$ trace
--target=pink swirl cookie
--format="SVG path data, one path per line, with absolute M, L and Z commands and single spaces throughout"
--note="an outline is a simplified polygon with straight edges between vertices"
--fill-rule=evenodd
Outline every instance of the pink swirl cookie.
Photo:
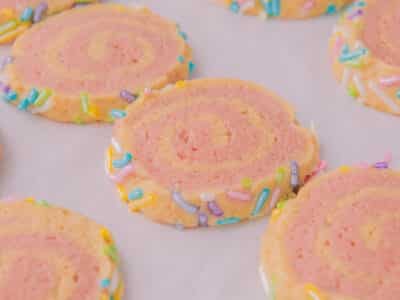
M 335 29 L 330 42 L 330 46 L 334 72 L 336 77 L 348 91 L 349 95 L 353 97 L 361 103 L 379 110 L 400 116 L 400 45 L 398 37 L 400 2 L 396 0 L 379 1 L 375 0 L 360 0 L 351 5 L 344 13 Z
M 31 26 L 32 23 L 37 23 L 47 16 L 70 8 L 77 3 L 87 3 L 94 2 L 97 0 L 0 0 L 0 44 L 8 43 L 14 41 L 16 37 L 23 33 L 27 29 Z
M 319 160 L 317 140 L 311 132 L 297 124 L 292 109 L 278 97 L 255 84 L 238 80 L 212 79 L 177 82 L 175 87 L 170 88 L 144 96 L 134 105 L 128 108 L 127 115 L 116 123 L 112 143 L 107 153 L 107 172 L 118 188 L 121 197 L 133 211 L 138 211 L 158 222 L 188 227 L 231 224 L 268 214 L 279 199 L 287 196 L 292 190 L 296 190 Z
M 255 15 L 259 16 L 263 19 L 272 18 L 295 19 L 300 19 L 313 17 L 325 14 L 330 15 L 335 13 L 342 7 L 353 0 L 216 0 L 229 8 L 233 13 L 241 13 L 247 15 Z
M 342 167 L 338 170 L 316 178 L 302 189 L 296 199 L 292 200 L 279 210 L 275 211 L 263 240 L 262 247 L 261 275 L 267 291 L 275 300 L 395 300 L 400 298 L 400 173 L 389 169 L 378 169 L 385 163 L 379 163 L 373 168 Z
M 19 38 L 13 47 L 12 60 L 6 67 L 6 75 L 9 81 L 6 85 L 8 90 L 3 89 L 6 100 L 17 105 L 20 110 L 36 113 L 57 121 L 66 122 L 79 122 L 109 121 L 119 117 L 125 107 L 136 99 L 138 95 L 147 89 L 163 87 L 167 84 L 188 77 L 194 66 L 191 60 L 191 52 L 185 40 L 186 36 L 175 23 L 170 22 L 142 7 L 130 7 L 114 4 L 97 4 L 70 10 L 47 19 L 33 27 Z
M 118 262 L 118 255 L 112 238 L 109 232 L 103 227 L 86 218 L 67 210 L 51 206 L 47 202 L 30 199 L 23 201 L 0 203 L 0 257 L 1 261 L 0 270 L 0 299 L 31 300 L 42 300 L 46 299 L 59 300 L 92 300 L 96 299 L 105 300 L 111 299 L 120 300 L 123 292 L 123 285 L 117 268 Z

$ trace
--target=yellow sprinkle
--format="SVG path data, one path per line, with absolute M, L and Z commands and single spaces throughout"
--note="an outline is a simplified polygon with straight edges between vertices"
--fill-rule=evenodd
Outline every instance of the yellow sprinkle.
M 182 80 L 178 81 L 177 81 L 175 85 L 176 85 L 176 87 L 180 88 L 184 88 L 186 86 L 186 82 Z
M 275 178 L 277 182 L 277 183 L 281 183 L 284 178 L 285 174 L 285 168 L 281 166 L 282 167 L 277 168 Z
M 97 119 L 99 118 L 99 110 L 97 106 L 91 103 L 89 103 L 88 114 L 93 117 Z
M 113 239 L 111 234 L 108 229 L 107 229 L 103 227 L 102 229 L 101 227 L 100 233 L 103 238 L 105 242 L 110 243 L 110 244 L 113 243 Z
M 307 295 L 309 298 L 309 300 L 326 300 L 326 297 L 322 295 L 322 294 L 316 286 L 310 283 L 309 283 L 305 285 L 305 289 L 308 295 Z
M 350 171 L 350 167 L 348 166 L 341 166 L 340 168 L 339 166 L 339 171 L 343 173 L 346 173 Z
M 127 203 L 129 199 L 124 187 L 121 185 L 117 185 L 117 190 L 119 194 L 119 195 L 122 200 L 123 201 Z
M 31 197 L 29 197 L 25 199 L 26 202 L 34 204 L 36 202 L 35 199 L 36 198 Z
M 146 197 L 141 200 L 132 202 L 131 203 L 130 207 L 133 212 L 137 212 L 141 211 L 146 208 L 155 204 L 158 198 L 158 196 L 154 193 L 149 193 Z
M 121 300 L 122 298 L 123 289 L 123 285 L 121 282 L 118 286 L 118 287 L 113 296 L 115 297 L 112 299 L 117 300 Z
M 252 185 L 252 179 L 250 178 L 243 178 L 241 182 L 242 187 L 245 189 L 251 189 Z
M 108 172 L 111 173 L 113 167 L 112 164 L 113 149 L 112 146 L 109 146 L 106 152 L 106 157 L 107 161 L 106 163 Z
M 271 218 L 270 216 L 271 221 L 276 221 L 280 215 L 281 213 L 281 209 L 277 208 L 273 209 L 273 210 L 271 214 Z
M 0 20 L 9 20 L 15 17 L 15 14 L 13 10 L 9 8 L 5 8 L 1 10 L 0 11 Z

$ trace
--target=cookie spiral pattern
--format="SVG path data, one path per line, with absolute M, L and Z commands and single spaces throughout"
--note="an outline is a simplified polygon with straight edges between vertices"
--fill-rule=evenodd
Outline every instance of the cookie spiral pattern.
M 13 48 L 13 61 L 5 68 L 11 90 L 19 95 L 18 99 L 10 98 L 9 102 L 16 103 L 21 110 L 32 110 L 54 120 L 68 122 L 79 122 L 109 121 L 115 118 L 115 112 L 123 109 L 147 89 L 162 87 L 167 84 L 188 77 L 192 67 L 190 50 L 185 41 L 186 37 L 175 23 L 170 22 L 142 7 L 131 7 L 114 4 L 96 4 L 71 10 L 47 19 L 35 26 L 18 39 Z M 52 101 L 51 108 L 35 109 L 44 106 L 48 98 Z M 37 101 L 41 92 L 46 93 L 46 101 Z
M 273 18 L 294 19 L 300 19 L 309 18 L 325 14 L 326 15 L 330 15 L 334 14 L 345 5 L 351 2 L 351 0 L 216 0 L 226 6 L 233 12 L 248 15 L 256 15 L 263 19 Z
M 347 90 L 349 95 L 361 103 L 377 110 L 393 114 L 400 115 L 400 44 L 398 40 L 398 30 L 400 2 L 393 0 L 382 1 L 372 0 L 360 0 L 353 3 L 344 13 L 336 27 L 330 40 L 331 57 L 335 76 Z
M 290 192 L 291 165 L 296 174 L 292 174 L 299 184 L 318 161 L 318 148 L 314 135 L 296 124 L 291 108 L 277 97 L 261 87 L 251 83 L 238 80 L 206 79 L 184 82 L 180 82 L 174 87 L 148 95 L 129 108 L 126 117 L 118 121 L 115 127 L 113 145 L 108 151 L 107 170 L 111 178 L 117 185 L 122 197 L 132 209 L 141 211 L 150 218 L 163 223 L 178 224 L 188 227 L 229 224 L 267 214 L 278 198 L 283 197 Z
M 117 269 L 118 256 L 110 234 L 106 229 L 83 217 L 63 209 L 50 206 L 47 202 L 28 199 L 24 201 L 1 202 L 0 207 L 0 247 L 1 266 L 0 299 L 33 300 L 51 299 L 56 300 L 71 300 L 75 299 L 90 300 L 96 299 L 103 300 L 113 299 L 120 300 L 123 292 L 122 282 Z
M 346 168 L 328 174 L 315 179 L 303 188 L 295 199 L 286 204 L 278 218 L 274 219 L 268 227 L 263 243 L 262 252 L 262 263 L 263 273 L 270 282 L 270 295 L 274 294 L 276 299 L 301 299 L 332 300 L 347 299 L 362 300 L 385 299 L 400 299 L 399 277 L 400 273 L 399 247 L 400 219 L 400 174 L 390 169 L 360 168 Z

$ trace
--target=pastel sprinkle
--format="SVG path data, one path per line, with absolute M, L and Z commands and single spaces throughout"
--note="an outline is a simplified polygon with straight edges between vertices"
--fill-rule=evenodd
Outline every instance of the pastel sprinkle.
M 132 201 L 138 200 L 143 198 L 144 194 L 143 189 L 139 188 L 136 188 L 130 192 L 128 196 L 128 198 L 131 202 Z
M 319 290 L 316 286 L 310 283 L 309 283 L 305 285 L 305 290 L 311 298 L 310 300 L 325 300 L 325 299 Z
M 111 116 L 115 119 L 121 119 L 125 117 L 127 116 L 125 115 L 127 115 L 125 111 L 117 109 L 112 109 L 110 115 L 111 113 Z
M 46 2 L 42 2 L 38 4 L 35 10 L 33 18 L 33 22 L 36 23 L 40 22 L 42 20 L 48 9 L 48 4 Z
M 31 7 L 28 7 L 24 9 L 21 14 L 20 19 L 23 22 L 30 22 L 33 16 L 34 11 L 33 10 Z
M 179 81 L 178 81 L 175 83 L 176 87 L 180 88 L 184 88 L 186 86 L 186 82 L 182 80 L 181 80 Z
M 181 31 L 178 32 L 181 37 L 186 41 L 188 38 L 187 34 L 185 32 Z
M 343 63 L 357 59 L 367 54 L 368 50 L 365 48 L 360 48 L 356 50 L 355 50 L 352 52 L 346 52 L 348 51 L 342 52 L 342 53 L 339 58 L 339 61 Z
M 326 14 L 328 15 L 332 15 L 336 13 L 337 11 L 337 7 L 333 4 L 329 4 L 326 10 Z
M 51 96 L 52 92 L 51 90 L 47 89 L 43 89 L 38 96 L 35 102 L 34 103 L 35 106 L 38 107 L 43 106 L 49 98 Z
M 208 225 L 208 215 L 203 212 L 199 212 L 198 215 L 198 220 L 199 226 L 203 227 L 207 227 Z
M 235 191 L 229 191 L 226 193 L 228 197 L 235 200 L 246 201 L 250 201 L 251 199 L 251 194 L 243 192 Z
M 240 218 L 236 217 L 228 217 L 230 218 L 221 219 L 216 221 L 216 224 L 219 225 L 227 225 L 239 223 L 241 220 Z
M 101 288 L 105 289 L 109 287 L 111 283 L 111 280 L 108 278 L 104 278 L 106 279 L 102 279 L 100 283 Z
M 180 55 L 179 57 L 178 55 L 178 62 L 183 63 L 184 63 L 185 59 L 184 56 Z
M 11 90 L 7 93 L 6 93 L 4 97 L 7 102 L 11 102 L 17 100 L 18 98 L 18 94 L 14 91 Z
M 390 87 L 395 85 L 399 85 L 400 83 L 400 76 L 393 76 L 389 77 L 383 77 L 379 79 L 380 84 L 385 87 Z
M 133 155 L 130 153 L 128 152 L 124 154 L 123 158 L 114 160 L 112 163 L 113 167 L 115 168 L 119 168 L 119 169 L 123 168 L 131 162 L 133 158 Z
M 123 183 L 125 179 L 129 176 L 134 173 L 135 169 L 133 165 L 134 164 L 128 164 L 128 165 L 124 167 L 121 171 L 115 174 L 110 174 L 110 176 L 109 176 L 112 181 L 119 184 Z
M 191 75 L 194 71 L 196 67 L 195 63 L 194 63 L 191 61 L 188 62 L 188 67 L 189 75 Z
M 104 252 L 112 261 L 117 262 L 118 260 L 118 255 L 116 247 L 113 245 L 106 245 L 104 248 Z
M 350 171 L 350 167 L 348 166 L 341 166 L 340 168 L 339 166 L 339 171 L 343 173 L 346 173 Z
M 251 189 L 252 185 L 252 181 L 251 178 L 245 177 L 247 178 L 244 178 L 241 180 L 241 184 L 244 189 Z
M 349 96 L 350 96 L 354 98 L 358 98 L 359 97 L 359 93 L 357 89 L 354 85 L 349 85 L 348 90 L 347 89 Z
M 235 13 L 238 13 L 240 10 L 240 5 L 235 1 L 233 1 L 230 6 L 230 10 Z
M 120 93 L 120 97 L 128 102 L 129 104 L 135 101 L 138 97 L 138 96 L 132 93 L 127 90 L 122 90 Z
M 82 110 L 84 113 L 88 113 L 89 111 L 89 97 L 87 93 L 82 93 L 80 99 L 81 97 L 81 106 Z
M 207 202 L 207 207 L 211 214 L 217 217 L 220 217 L 224 215 L 224 213 L 217 203 L 216 201 L 211 201 Z
M 291 161 L 290 164 L 291 173 L 290 182 L 292 188 L 295 192 L 297 190 L 300 184 L 299 181 L 299 167 L 297 162 L 295 161 Z
M 39 93 L 37 89 L 33 88 L 30 92 L 27 98 L 29 102 L 30 105 L 34 104 L 36 101 L 39 95 Z
M 108 229 L 107 229 L 103 227 L 102 229 L 101 227 L 100 233 L 104 241 L 108 243 L 113 243 L 112 235 L 111 234 Z
M 205 202 L 207 202 L 214 201 L 215 199 L 215 195 L 212 193 L 207 193 L 205 192 L 200 194 L 200 199 Z
M 265 205 L 265 204 L 269 197 L 270 193 L 270 189 L 266 188 L 264 188 L 259 196 L 255 207 L 252 213 L 252 216 L 257 216 Z
M 23 99 L 20 103 L 19 102 L 18 109 L 22 111 L 26 111 L 28 108 L 30 104 L 30 102 L 28 98 Z
M 378 162 L 374 164 L 374 168 L 379 169 L 385 169 L 389 168 L 389 166 L 388 162 L 384 161 L 382 162 Z
M 286 172 L 284 167 L 279 167 L 276 172 L 275 179 L 277 183 L 283 182 L 282 181 L 284 178 Z
M 281 189 L 280 188 L 276 188 L 273 193 L 271 197 L 271 200 L 269 204 L 270 209 L 276 208 L 275 207 L 277 204 L 279 200 L 279 197 L 281 193 Z
M 2 35 L 14 29 L 18 26 L 18 22 L 16 20 L 12 20 L 0 25 L 0 35 Z
M 196 206 L 186 201 L 183 196 L 179 191 L 173 190 L 171 194 L 171 196 L 175 203 L 176 203 L 183 209 L 189 213 L 194 214 L 198 211 L 199 207 Z
M 124 187 L 121 185 L 117 185 L 117 190 L 120 197 L 122 201 L 127 202 L 128 202 L 129 199 Z

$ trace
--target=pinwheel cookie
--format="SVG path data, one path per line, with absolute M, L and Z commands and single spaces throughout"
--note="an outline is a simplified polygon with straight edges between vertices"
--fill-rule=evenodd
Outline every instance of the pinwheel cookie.
M 135 100 L 140 93 L 151 88 L 160 88 L 167 84 L 188 77 L 194 66 L 191 60 L 191 52 L 185 40 L 186 36 L 175 23 L 170 22 L 142 7 L 130 7 L 114 4 L 94 4 L 89 6 L 73 9 L 49 18 L 34 26 L 20 37 L 13 46 L 12 57 L 5 70 L 6 77 L 8 81 L 3 89 L 6 101 L 16 104 L 19 109 L 36 113 L 57 121 L 82 123 L 98 121 L 109 121 L 122 109 Z
M 375 0 L 358 0 L 346 10 L 335 29 L 330 42 L 330 46 L 333 63 L 333 69 L 336 77 L 348 91 L 349 94 L 360 102 L 375 109 L 393 114 L 400 115 L 400 44 L 398 40 L 398 30 L 400 2 L 396 0 L 379 1 Z
M 1 260 L 0 271 L 0 299 L 17 299 L 42 300 L 46 299 L 59 300 L 80 299 L 85 300 L 122 299 L 123 287 L 121 277 L 117 268 L 118 256 L 111 235 L 106 229 L 86 218 L 64 209 L 54 207 L 43 201 L 36 201 L 31 198 L 24 201 L 0 202 L 0 221 L 2 225 L 0 229 L 0 256 Z
M 359 300 L 400 299 L 400 173 L 386 168 L 384 163 L 378 163 L 375 168 L 345 167 L 314 179 L 301 190 L 296 199 L 290 201 L 273 214 L 262 244 L 261 276 L 270 299 L 281 300 Z
M 132 211 L 138 211 L 158 222 L 188 227 L 231 224 L 268 214 L 279 198 L 284 198 L 299 186 L 318 162 L 318 147 L 314 134 L 297 124 L 292 109 L 278 97 L 255 84 L 238 80 L 212 79 L 179 82 L 173 87 L 144 96 L 134 105 L 129 107 L 126 114 L 116 123 L 112 143 L 107 153 L 107 172 L 116 185 L 121 196 Z
M 324 14 L 330 15 L 335 13 L 342 7 L 353 0 L 216 0 L 224 4 L 234 13 L 240 13 L 248 15 L 257 15 L 263 18 L 273 18 L 275 17 L 287 19 L 297 19 L 315 17 Z
M 22 0 L 2 0 L 0 3 L 0 44 L 8 43 L 14 41 L 16 37 L 22 33 L 32 25 L 32 23 L 36 23 L 42 20 L 45 16 L 53 14 L 69 8 L 78 3 L 88 3 L 97 1 L 95 0 Z

